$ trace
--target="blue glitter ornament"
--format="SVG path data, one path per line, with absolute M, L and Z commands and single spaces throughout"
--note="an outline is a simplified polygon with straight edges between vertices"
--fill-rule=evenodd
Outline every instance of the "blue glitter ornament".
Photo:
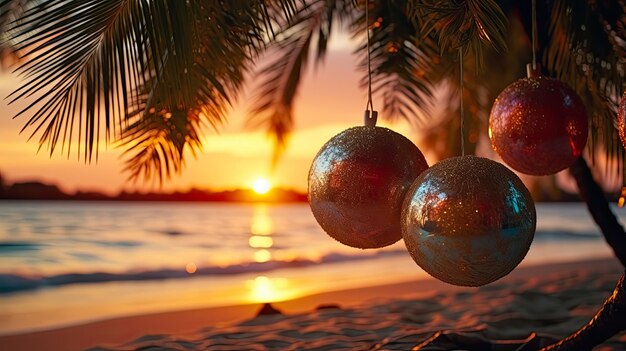
M 415 181 L 407 193 L 402 210 L 402 228 L 405 244 L 414 261 L 428 273 L 438 279 L 451 284 L 465 286 L 480 286 L 494 281 L 508 274 L 520 263 L 527 253 L 534 236 L 536 225 L 536 211 L 531 195 L 519 178 L 511 171 L 501 164 L 491 160 L 474 156 L 462 156 L 444 160 L 425 171 Z

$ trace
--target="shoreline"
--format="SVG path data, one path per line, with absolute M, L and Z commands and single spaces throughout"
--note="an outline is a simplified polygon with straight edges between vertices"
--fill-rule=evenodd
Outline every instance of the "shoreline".
M 263 303 L 242 305 L 201 308 L 138 315 L 108 319 L 54 329 L 0 336 L 0 349 L 13 350 L 40 350 L 44 344 L 47 350 L 78 350 L 98 346 L 123 344 L 147 335 L 162 334 L 170 334 L 181 337 L 196 337 L 202 328 L 226 326 L 252 319 Z M 319 305 L 337 305 L 342 307 L 369 306 L 378 303 L 424 297 L 445 292 L 463 291 L 480 293 L 480 288 L 467 288 L 452 286 L 431 278 L 320 293 L 285 301 L 271 303 L 274 307 L 288 315 L 312 313 Z M 621 267 L 616 259 L 592 259 L 578 261 L 524 265 L 515 269 L 512 273 L 498 281 L 487 286 L 487 288 L 516 282 L 537 280 L 547 275 L 581 272 L 603 272 L 610 273 L 621 272 Z

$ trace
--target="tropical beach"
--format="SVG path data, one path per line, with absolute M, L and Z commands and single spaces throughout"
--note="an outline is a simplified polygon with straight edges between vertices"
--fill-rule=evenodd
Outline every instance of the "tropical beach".
M 587 323 L 612 289 L 621 269 L 582 204 L 539 204 L 538 231 L 529 253 L 520 267 L 499 283 L 481 288 L 461 288 L 437 281 L 418 268 L 406 253 L 403 242 L 375 252 L 349 249 L 324 235 L 306 205 L 239 205 L 179 203 L 118 204 L 91 202 L 5 202 L 0 203 L 0 232 L 5 233 L 0 267 L 20 267 L 18 271 L 3 271 L 0 281 L 4 306 L 0 314 L 0 344 L 5 349 L 37 350 L 44 346 L 60 350 L 79 350 L 99 346 L 112 349 L 138 349 L 147 345 L 176 349 L 171 342 L 186 340 L 178 349 L 254 349 L 260 345 L 274 350 L 284 349 L 282 331 L 302 332 L 304 323 L 320 334 L 311 339 L 298 334 L 288 341 L 296 349 L 316 349 L 322 342 L 329 349 L 345 347 L 354 340 L 356 349 L 368 349 L 390 337 L 400 337 L 404 330 L 424 329 L 405 333 L 412 343 L 427 336 L 426 330 L 478 330 L 490 324 L 488 337 L 499 339 L 525 339 L 532 331 L 560 338 Z M 266 302 L 282 313 L 255 317 Z M 331 337 L 351 328 L 358 330 L 341 340 Z M 257 332 L 243 343 L 239 336 Z M 622 222 L 626 213 L 616 208 Z M 160 221 L 152 219 L 156 212 Z M 214 255 L 206 255 L 208 247 Z
M 348 0 L 152 1 L 143 0 L 0 0 L 0 350 L 389 350 L 550 351 L 626 350 L 626 210 L 626 5 L 618 1 Z

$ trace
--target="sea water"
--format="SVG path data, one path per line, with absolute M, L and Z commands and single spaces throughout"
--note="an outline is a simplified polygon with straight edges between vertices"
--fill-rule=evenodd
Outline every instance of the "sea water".
M 425 278 L 426 274 L 414 264 L 401 241 L 385 249 L 361 250 L 343 246 L 325 234 L 317 224 L 306 204 L 288 204 L 282 205 L 160 202 L 156 203 L 44 201 L 0 201 L 0 335 L 53 327 L 118 316 L 192 308 L 285 300 L 319 292 Z M 582 203 L 537 204 L 537 234 L 523 265 L 611 256 L 611 252 Z M 626 210 L 613 208 L 621 222 L 626 222 Z

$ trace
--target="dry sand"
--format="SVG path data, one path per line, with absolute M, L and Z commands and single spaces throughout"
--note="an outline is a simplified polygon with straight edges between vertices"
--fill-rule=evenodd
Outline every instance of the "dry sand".
M 546 343 L 567 335 L 587 322 L 610 293 L 623 270 L 615 260 L 595 260 L 521 267 L 502 280 L 481 288 L 461 288 L 450 286 L 432 279 L 326 293 L 272 304 L 284 313 L 254 317 L 260 306 L 252 305 L 201 309 L 119 318 L 55 330 L 0 337 L 0 350 L 77 350 L 89 348 L 96 350 L 409 350 L 430 337 L 435 340 L 419 350 L 449 350 L 458 339 L 480 345 L 484 339 L 525 339 L 534 331 L 540 334 L 533 342 Z M 596 350 L 626 350 L 626 334 L 620 334 Z M 516 350 L 512 345 L 505 346 L 502 350 Z M 439 330 L 455 331 L 436 335 Z

